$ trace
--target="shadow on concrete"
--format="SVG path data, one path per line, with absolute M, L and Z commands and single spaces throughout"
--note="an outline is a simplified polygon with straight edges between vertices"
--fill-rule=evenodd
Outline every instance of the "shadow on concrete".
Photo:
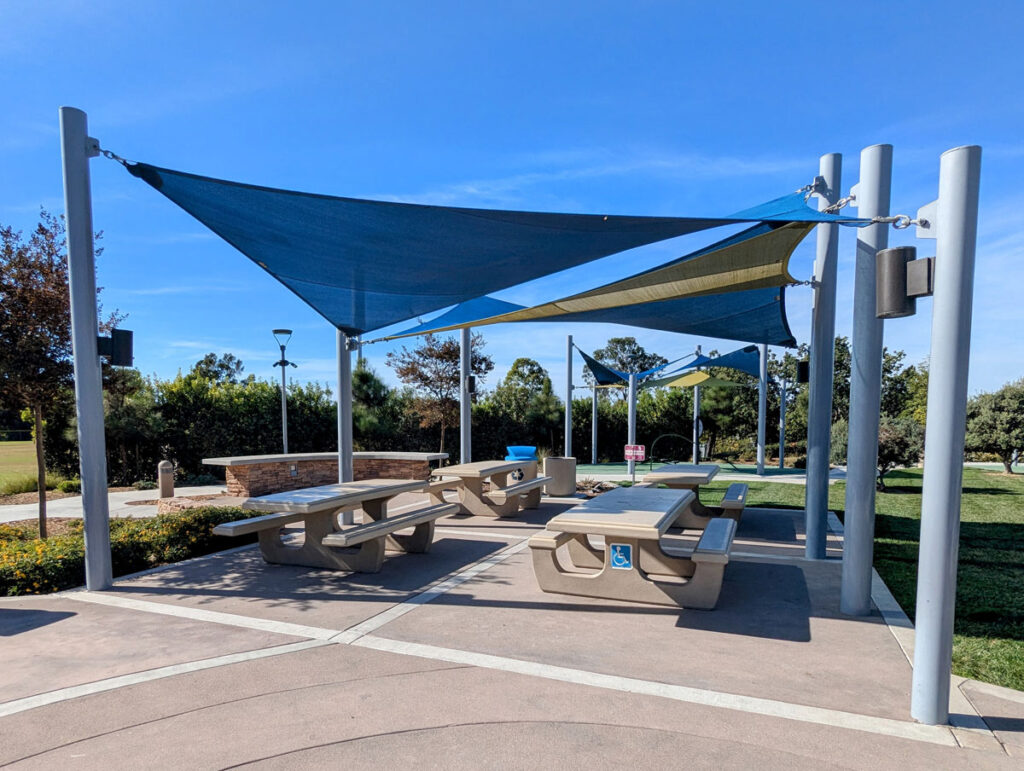
M 535 531 L 544 528 L 551 518 L 569 509 L 573 504 L 559 504 L 543 502 L 540 508 L 529 510 L 520 510 L 516 517 L 500 518 L 491 518 L 477 517 L 467 514 L 457 514 L 439 519 L 436 523 L 438 527 L 453 527 L 466 526 L 476 530 L 492 527 L 502 529 Z
M 375 574 L 349 573 L 324 569 L 266 563 L 257 549 L 226 554 L 117 584 L 113 591 L 123 594 L 176 597 L 201 605 L 223 598 L 266 601 L 271 607 L 285 605 L 297 610 L 314 610 L 317 603 L 343 600 L 388 603 L 402 602 L 424 590 L 440 579 L 507 547 L 503 542 L 438 537 L 427 554 L 389 553 L 380 572 Z
M 810 624 L 813 608 L 804 572 L 796 566 L 772 563 L 731 561 L 728 566 L 718 604 L 713 611 L 691 611 L 680 614 L 677 626 L 682 628 L 795 642 L 809 642 L 811 638 Z
M 8 609 L 0 608 L 0 636 L 9 637 L 55 623 L 76 615 L 72 612 L 62 611 L 50 611 L 35 609 Z
M 982 714 L 982 718 L 991 731 L 995 732 L 1018 733 L 1024 733 L 1024 718 L 1003 716 L 997 716 Z
M 747 540 L 758 540 L 769 541 L 782 544 L 799 544 L 794 517 L 776 514 L 771 512 L 751 508 L 745 511 L 736 532 L 736 537 Z

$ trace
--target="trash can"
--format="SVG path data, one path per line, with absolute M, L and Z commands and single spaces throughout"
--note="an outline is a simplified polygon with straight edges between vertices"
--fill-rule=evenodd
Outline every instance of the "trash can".
M 548 457 L 544 459 L 543 470 L 544 475 L 552 477 L 545 487 L 545 490 L 549 496 L 564 497 L 576 495 L 576 459 L 572 457 Z
M 505 458 L 506 461 L 519 461 L 530 460 L 537 461 L 536 446 L 507 446 L 506 449 L 508 454 Z M 523 473 L 521 469 L 512 473 L 512 478 L 516 481 L 521 481 L 523 478 Z

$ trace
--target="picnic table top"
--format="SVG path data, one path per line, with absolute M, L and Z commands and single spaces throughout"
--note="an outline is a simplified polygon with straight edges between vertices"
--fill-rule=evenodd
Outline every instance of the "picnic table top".
M 358 504 L 364 501 L 392 497 L 401 493 L 422 490 L 427 484 L 422 480 L 392 479 L 368 479 L 281 492 L 248 499 L 242 505 L 243 509 L 256 511 L 310 513 L 333 505 Z
M 575 506 L 551 519 L 547 524 L 548 530 L 572 533 L 586 533 L 609 536 L 647 538 L 657 538 L 669 528 L 682 510 L 695 498 L 694 492 L 687 490 L 630 487 L 615 489 Z
M 716 464 L 669 464 L 649 473 L 644 476 L 644 482 L 672 482 L 684 484 L 708 484 L 718 473 L 721 467 Z
M 486 477 L 496 474 L 509 472 L 537 462 L 533 460 L 510 461 L 498 460 L 480 461 L 438 468 L 435 473 L 440 476 L 456 476 L 465 478 Z

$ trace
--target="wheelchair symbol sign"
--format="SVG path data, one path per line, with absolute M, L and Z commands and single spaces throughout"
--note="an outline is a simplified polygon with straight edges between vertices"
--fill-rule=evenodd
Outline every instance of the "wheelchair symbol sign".
M 608 547 L 611 549 L 611 568 L 631 570 L 633 566 L 632 555 L 632 546 L 627 544 L 613 544 Z

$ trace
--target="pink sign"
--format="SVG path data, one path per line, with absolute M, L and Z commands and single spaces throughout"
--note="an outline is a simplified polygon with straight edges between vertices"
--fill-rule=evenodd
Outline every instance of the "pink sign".
M 644 461 L 645 459 L 645 445 L 625 445 L 625 460 Z

